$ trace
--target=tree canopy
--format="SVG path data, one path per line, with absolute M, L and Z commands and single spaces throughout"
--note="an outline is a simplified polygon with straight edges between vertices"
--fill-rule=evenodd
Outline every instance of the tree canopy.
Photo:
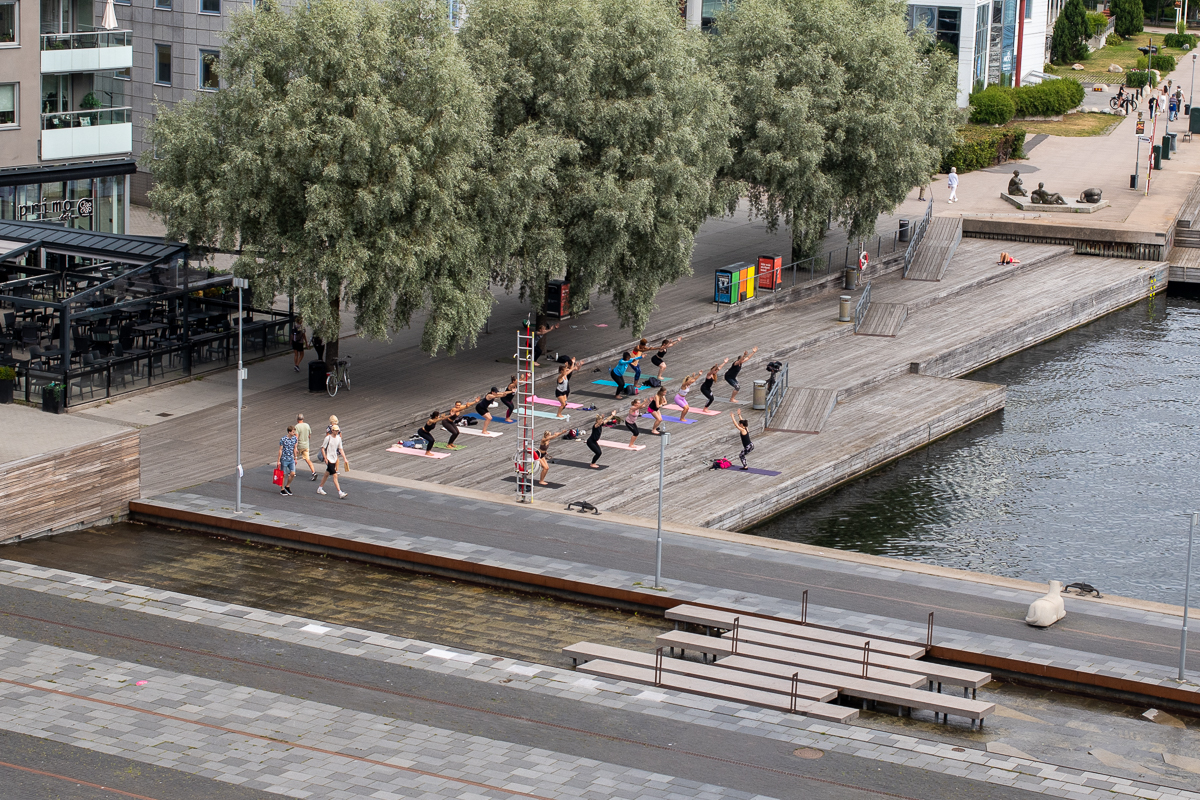
M 674 6 L 659 0 L 474 0 L 460 36 L 490 104 L 490 128 L 476 203 L 481 232 L 497 279 L 508 287 L 520 284 L 539 306 L 547 278 L 566 274 L 574 304 L 585 303 L 594 288 L 610 294 L 621 323 L 641 332 L 660 287 L 689 273 L 693 239 L 700 224 L 732 195 L 715 181 L 718 171 L 730 162 L 731 108 L 723 86 L 703 55 L 707 41 L 698 31 L 687 31 Z
M 282 291 L 294 294 L 297 311 L 330 342 L 330 358 L 335 358 L 340 309 L 344 300 L 353 302 L 357 331 L 377 338 L 407 323 L 415 311 L 428 305 L 436 309 L 424 327 L 423 346 L 431 352 L 470 341 L 484 323 L 492 303 L 486 261 L 477 257 L 478 237 L 467 206 L 478 144 L 486 130 L 486 108 L 441 4 L 432 0 L 322 0 L 285 10 L 270 2 L 233 17 L 219 65 L 221 90 L 159 111 L 149 133 L 155 153 L 143 163 L 156 176 L 150 202 L 166 221 L 169 236 L 188 240 L 194 246 L 238 251 L 235 271 L 251 278 L 256 296 L 269 298 Z
M 1112 0 L 1110 7 L 1111 14 L 1115 19 L 1114 30 L 1116 34 L 1125 37 L 1129 37 L 1144 30 L 1144 9 L 1142 0 Z
M 793 257 L 814 254 L 830 216 L 842 223 L 853 239 L 870 234 L 879 215 L 894 209 L 912 187 L 925 182 L 937 169 L 943 149 L 953 143 L 959 114 L 955 100 L 955 61 L 920 33 L 910 36 L 903 16 L 904 6 L 885 0 L 740 0 L 733 9 L 720 15 L 714 51 L 715 62 L 733 97 L 738 130 L 734 139 L 735 158 L 726 174 L 747 184 L 753 209 L 775 226 L 781 220 L 792 227 Z
M 1081 0 L 1067 0 L 1054 25 L 1051 41 L 1051 61 L 1058 63 L 1071 63 L 1086 58 L 1088 51 L 1087 41 L 1090 33 L 1086 9 Z

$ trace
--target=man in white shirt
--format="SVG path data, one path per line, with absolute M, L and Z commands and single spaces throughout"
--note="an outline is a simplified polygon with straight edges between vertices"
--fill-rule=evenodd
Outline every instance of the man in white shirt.
M 332 475 L 335 488 L 338 492 L 339 499 L 345 498 L 348 493 L 341 490 L 337 471 L 339 460 L 345 460 L 345 470 L 349 471 L 348 459 L 344 451 L 340 429 L 337 425 L 333 425 L 323 441 L 322 448 L 326 465 L 326 474 L 322 476 L 321 481 L 317 489 L 317 493 L 323 495 L 327 494 L 323 488 L 328 478 Z

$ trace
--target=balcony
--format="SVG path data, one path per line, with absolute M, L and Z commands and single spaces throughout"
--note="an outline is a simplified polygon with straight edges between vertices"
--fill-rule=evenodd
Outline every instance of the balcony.
M 41 39 L 41 73 L 46 74 L 56 74 L 123 70 L 133 65 L 132 31 L 96 31 L 58 34 L 42 34 Z
M 58 113 L 42 115 L 42 160 L 48 161 L 122 154 L 132 152 L 132 109 L 128 107 Z

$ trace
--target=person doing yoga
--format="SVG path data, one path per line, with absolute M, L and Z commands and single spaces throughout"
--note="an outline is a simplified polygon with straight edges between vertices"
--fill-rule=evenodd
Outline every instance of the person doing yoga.
M 714 382 L 718 376 L 720 370 L 729 360 L 727 357 L 721 364 L 715 365 L 706 373 L 704 380 L 701 384 L 700 389 L 703 396 L 708 399 L 704 407 L 705 409 L 709 408 L 715 399 L 712 389 Z
M 680 390 L 674 397 L 674 402 L 681 408 L 679 418 L 681 423 L 686 419 L 686 415 L 690 408 L 687 401 L 687 395 L 693 385 L 703 373 L 697 372 L 689 375 L 683 380 Z
M 510 381 L 505 390 L 500 394 L 499 399 L 506 406 L 505 421 L 510 420 L 513 413 L 515 413 L 515 395 L 518 383 L 517 375 L 510 376 Z
M 643 337 L 631 352 L 632 358 L 631 364 L 634 370 L 634 375 L 633 384 L 636 389 L 641 379 L 641 372 L 640 363 L 649 348 L 648 340 Z
M 631 402 L 629 410 L 624 419 L 625 426 L 632 436 L 628 445 L 632 448 L 641 432 L 637 422 L 646 404 L 641 400 L 635 400 Z
M 458 446 L 454 444 L 460 433 L 458 423 L 461 416 L 469 407 L 470 403 L 476 402 L 480 398 L 476 398 L 468 403 L 464 403 L 457 400 L 441 421 L 442 428 L 451 434 L 446 445 L 448 449 L 458 449 Z
M 660 435 L 661 431 L 659 429 L 663 422 L 661 410 L 667 403 L 667 391 L 665 387 L 660 387 L 655 396 L 650 399 L 648 406 L 648 411 L 655 421 L 650 433 L 656 435 Z
M 544 354 L 546 349 L 546 341 L 545 337 L 552 331 L 558 328 L 560 324 L 548 325 L 544 322 L 537 324 L 534 335 L 534 352 L 533 359 L 536 363 Z
M 570 363 L 564 364 L 560 367 L 555 386 L 555 398 L 560 404 L 556 417 L 561 419 L 567 406 L 570 394 L 570 376 L 581 367 L 582 361 L 572 359 Z
M 748 422 L 742 418 L 741 410 L 739 409 L 736 414 L 732 413 L 730 415 L 738 431 L 742 448 L 739 457 L 743 470 L 748 469 L 746 458 L 747 454 L 753 451 L 754 447 L 749 434 Z
M 744 351 L 742 355 L 736 359 L 726 372 L 724 376 L 724 381 L 734 388 L 729 402 L 737 403 L 736 397 L 740 389 L 740 385 L 738 381 L 738 375 L 742 367 L 757 351 L 758 347 L 756 346 L 750 351 Z
M 569 428 L 556 432 L 545 431 L 543 434 L 538 447 L 535 451 L 535 459 L 539 463 L 541 470 L 539 481 L 539 485 L 547 485 L 546 477 L 552 460 L 548 455 L 548 446 L 550 441 L 563 435 L 569 430 Z
M 593 452 L 593 456 L 590 467 L 594 469 L 599 469 L 598 461 L 602 453 L 599 443 L 605 424 L 610 421 L 620 419 L 620 414 L 618 410 L 606 414 L 597 414 L 589 435 L 586 441 L 586 446 Z
M 443 413 L 435 409 L 429 416 L 429 417 L 422 427 L 417 432 L 418 436 L 426 442 L 426 452 L 430 452 L 434 446 L 435 440 L 433 436 L 433 432 L 439 423 L 448 418 L 450 414 L 441 414 Z
M 651 358 L 651 363 L 658 368 L 657 378 L 661 380 L 664 371 L 666 367 L 666 359 L 667 350 L 682 341 L 682 337 L 673 340 L 669 339 L 662 340 L 658 350 Z
M 626 384 L 624 377 L 624 373 L 633 360 L 633 356 L 630 351 L 624 351 L 622 357 L 610 371 L 610 375 L 616 386 L 616 391 L 613 398 L 619 398 L 623 396 Z M 634 393 L 638 392 L 635 384 L 634 389 Z
M 486 435 L 489 424 L 493 418 L 489 410 L 494 400 L 502 396 L 503 393 L 497 387 L 493 386 L 488 392 L 480 397 L 476 398 L 474 412 L 483 419 L 482 434 Z

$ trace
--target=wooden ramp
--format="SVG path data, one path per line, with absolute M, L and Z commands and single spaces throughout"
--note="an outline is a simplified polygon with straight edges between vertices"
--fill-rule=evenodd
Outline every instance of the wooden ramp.
M 940 281 L 944 276 L 951 260 L 962 238 L 962 217 L 935 217 L 931 220 L 907 273 L 904 277 L 911 280 L 932 281 Z
M 873 336 L 894 337 L 898 334 L 908 315 L 908 306 L 904 304 L 892 303 L 871 303 L 863 321 L 855 333 L 859 335 Z
M 789 388 L 781 408 L 772 420 L 768 430 L 795 433 L 818 434 L 835 407 L 838 393 L 838 389 L 816 388 Z

